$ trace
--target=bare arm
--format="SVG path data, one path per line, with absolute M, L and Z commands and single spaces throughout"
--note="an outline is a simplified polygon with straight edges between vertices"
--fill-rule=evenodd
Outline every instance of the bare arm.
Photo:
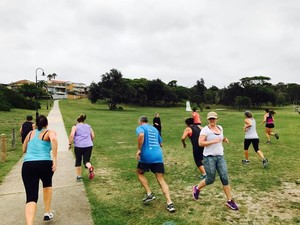
M 93 129 L 91 127 L 91 136 L 92 142 L 94 140 L 95 136 Z
M 191 131 L 191 128 L 187 127 L 184 131 L 182 136 L 181 139 L 182 143 L 184 148 L 186 148 L 186 145 L 185 140 L 188 136 Z
M 55 131 L 49 131 L 49 138 L 51 143 L 52 151 L 52 160 L 53 162 L 52 167 L 52 171 L 55 172 L 57 167 L 57 153 L 58 147 L 57 136 Z
M 141 151 L 144 141 L 144 133 L 140 133 L 138 136 L 138 149 L 136 155 L 136 159 L 138 160 L 140 159 L 140 155 Z
M 245 125 L 244 126 L 244 131 L 245 131 L 252 126 L 252 123 L 250 119 L 248 118 L 247 117 L 244 121 Z
M 223 140 L 220 138 L 216 138 L 212 140 L 208 141 L 206 141 L 206 137 L 208 137 L 204 135 L 200 135 L 198 140 L 199 144 L 199 146 L 203 147 L 208 146 L 212 144 L 218 143 L 224 140 L 225 142 L 224 138 Z M 227 137 L 226 139 L 228 140 Z
M 29 137 L 31 136 L 32 132 L 31 130 L 26 137 L 22 146 L 22 150 L 24 154 L 25 153 L 27 152 L 27 145 L 29 141 Z
M 266 121 L 268 114 L 265 114 L 264 117 L 263 121 L 259 124 L 261 125 L 266 122 Z
M 69 150 L 71 150 L 71 146 L 73 142 L 75 133 L 76 131 L 76 126 L 73 126 L 71 130 L 71 132 L 69 136 Z

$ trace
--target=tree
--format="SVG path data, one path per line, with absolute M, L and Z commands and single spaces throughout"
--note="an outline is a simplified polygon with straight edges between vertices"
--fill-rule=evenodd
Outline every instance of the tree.
M 235 102 L 238 107 L 239 110 L 250 108 L 251 104 L 251 99 L 249 97 L 243 96 L 236 96 L 235 98 Z
M 26 83 L 22 85 L 17 89 L 20 94 L 21 94 L 25 97 L 27 97 L 31 99 L 35 97 L 36 95 L 36 84 L 31 83 L 29 84 L 30 83 Z
M 211 89 L 207 89 L 204 93 L 204 102 L 210 104 L 216 103 L 215 102 L 215 91 L 214 93 Z
M 173 80 L 169 82 L 168 85 L 168 86 L 173 87 L 177 87 L 177 80 Z
M 287 91 L 289 95 L 289 97 L 290 103 L 295 104 L 299 103 L 300 99 L 300 85 L 293 83 L 287 85 Z
M 191 93 L 190 100 L 192 103 L 196 103 L 199 108 L 200 106 L 200 110 L 203 111 L 203 109 L 201 105 L 204 101 L 204 92 L 208 89 L 205 87 L 205 83 L 203 79 L 202 77 L 199 81 L 198 79 L 196 85 L 191 88 Z
M 163 101 L 163 97 L 165 93 L 165 89 L 164 88 L 165 84 L 159 79 L 157 79 L 149 82 L 149 86 L 147 96 L 148 94 L 148 103 L 151 105 L 156 105 L 159 101 Z
M 13 90 L 9 89 L 5 87 L 0 86 L 0 110 L 7 111 L 9 111 L 11 107 L 12 108 L 31 109 L 35 109 L 35 103 L 33 100 L 25 98 L 20 92 Z M 38 102 L 38 107 L 40 107 L 40 105 Z
M 55 73 L 51 73 L 53 74 L 48 74 L 47 76 L 48 80 L 51 80 L 56 78 L 57 76 L 57 74 Z
M 90 84 L 90 88 L 88 94 L 88 98 L 91 102 L 92 104 L 96 103 L 98 99 L 101 99 L 100 92 L 100 87 L 94 82 L 93 82 Z
M 205 103 L 212 104 L 217 103 L 217 94 L 219 89 L 215 86 L 213 86 L 211 87 L 204 92 L 204 99 Z
M 252 77 L 247 77 L 240 79 L 241 83 L 242 86 L 246 88 L 246 87 L 256 85 L 262 85 L 271 84 L 266 81 L 272 80 L 271 79 L 271 78 L 263 76 L 254 76 Z
M 276 99 L 276 95 L 272 87 L 260 86 L 250 86 L 247 91 L 247 95 L 251 100 L 252 103 L 254 107 L 259 108 L 264 104 L 262 103 L 268 104 L 270 101 L 274 106 Z
M 171 86 L 165 85 L 164 88 L 164 95 L 163 97 L 164 105 L 168 106 L 171 105 L 175 105 L 177 102 L 178 101 L 177 96 L 175 92 L 175 89 L 170 87 Z
M 105 101 L 107 103 L 110 110 L 116 110 L 117 108 L 117 104 L 125 103 L 129 101 L 129 100 L 134 94 L 134 89 L 130 86 L 126 80 L 122 78 L 122 73 L 115 69 L 111 69 L 110 72 L 106 73 L 102 75 L 101 82 L 98 83 L 98 85 L 93 84 L 91 91 L 90 89 L 89 98 L 93 104 L 94 103 L 95 103 L 97 99 L 101 99 Z
M 143 106 L 144 106 L 147 104 L 148 100 L 148 96 L 149 84 L 151 82 L 144 78 L 139 78 L 141 79 L 137 79 L 129 80 L 129 85 L 133 87 L 135 91 L 135 94 L 131 100 L 131 103 L 137 104 Z
M 234 106 L 235 102 L 235 97 L 238 96 L 244 96 L 244 89 L 245 88 L 241 87 L 240 82 L 234 82 L 236 83 L 231 83 L 228 87 L 223 89 L 224 90 L 219 91 L 220 101 L 220 103 L 226 105 L 230 105 Z
M 190 93 L 190 89 L 182 86 L 177 86 L 174 88 L 175 92 L 175 93 L 177 97 L 177 103 L 180 102 L 184 101 L 184 102 L 189 99 Z

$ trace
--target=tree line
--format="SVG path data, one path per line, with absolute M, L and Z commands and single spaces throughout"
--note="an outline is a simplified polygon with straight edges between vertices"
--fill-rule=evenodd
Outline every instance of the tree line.
M 279 83 L 275 85 L 270 83 L 270 77 L 262 76 L 245 77 L 236 82 L 234 82 L 221 89 L 215 86 L 207 88 L 203 79 L 197 80 L 195 85 L 190 88 L 178 85 L 175 79 L 166 84 L 159 79 L 152 80 L 148 80 L 144 78 L 134 79 L 123 78 L 122 73 L 116 69 L 112 69 L 101 76 L 101 80 L 97 83 L 91 82 L 88 97 L 92 104 L 98 101 L 106 102 L 111 110 L 121 109 L 123 104 L 132 104 L 140 106 L 175 106 L 185 104 L 186 101 L 190 101 L 194 105 L 201 109 L 212 104 L 218 104 L 228 106 L 239 109 L 252 108 L 259 108 L 263 105 L 282 106 L 292 104 L 299 104 L 300 98 L 300 85 L 295 83 L 287 83 L 289 84 Z M 48 99 L 51 94 L 47 92 L 47 83 L 42 80 L 36 84 L 25 84 L 14 90 L 9 89 L 0 85 L 0 111 L 7 111 L 13 108 L 35 109 L 35 98 L 37 94 L 37 99 Z M 56 74 L 48 74 L 48 79 L 55 79 Z M 36 106 L 40 108 L 39 101 Z
M 198 106 L 202 110 L 205 105 L 216 104 L 231 106 L 238 109 L 251 108 L 259 108 L 263 105 L 282 106 L 290 104 L 298 104 L 300 97 L 300 84 L 292 83 L 287 84 L 281 83 L 274 85 L 270 83 L 271 78 L 264 76 L 245 77 L 236 82 L 231 83 L 229 86 L 221 89 L 215 86 L 207 88 L 203 79 L 197 80 L 195 85 L 189 88 L 178 85 L 175 79 L 166 84 L 159 79 L 152 80 L 148 80 L 144 78 L 134 79 L 123 78 L 122 72 L 112 68 L 109 72 L 101 75 L 101 79 L 98 83 L 92 82 L 89 91 L 88 98 L 92 104 L 102 100 L 108 104 L 109 109 L 114 110 L 121 108 L 121 104 L 132 104 L 142 106 L 175 106 L 183 103 L 188 100 L 193 104 Z

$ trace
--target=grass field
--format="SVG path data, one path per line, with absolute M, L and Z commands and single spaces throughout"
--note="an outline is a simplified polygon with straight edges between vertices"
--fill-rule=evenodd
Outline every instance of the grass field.
M 31 110 L 12 109 L 11 111 L 7 112 L 0 111 L 0 134 L 6 134 L 7 159 L 6 163 L 0 163 L 0 184 L 2 183 L 5 176 L 22 156 L 20 131 L 19 131 L 22 124 L 26 119 L 26 115 L 31 115 L 35 118 L 35 111 Z M 47 110 L 43 108 L 39 110 L 40 114 L 48 114 Z M 13 132 L 15 135 L 15 146 L 12 145 L 13 139 Z
M 224 134 L 230 139 L 230 144 L 224 146 L 230 180 L 234 199 L 240 207 L 240 211 L 233 211 L 225 207 L 226 200 L 222 190 L 221 182 L 217 178 L 215 183 L 204 188 L 198 201 L 194 201 L 191 194 L 192 186 L 199 182 L 199 173 L 193 161 L 191 143 L 187 140 L 188 147 L 184 150 L 181 143 L 181 136 L 185 126 L 184 121 L 191 113 L 185 111 L 185 107 L 169 108 L 156 108 L 123 106 L 125 111 L 109 111 L 107 106 L 103 104 L 91 104 L 86 100 L 73 100 L 59 102 L 67 131 L 69 132 L 78 115 L 82 113 L 87 115 L 87 122 L 92 126 L 96 135 L 92 158 L 92 162 L 95 167 L 95 178 L 92 182 L 84 178 L 84 182 L 91 205 L 93 218 L 96 225 L 138 224 L 191 225 L 207 224 L 211 225 L 226 224 L 300 224 L 300 190 L 299 186 L 300 174 L 300 167 L 299 138 L 296 132 L 300 127 L 299 115 L 293 111 L 291 107 L 276 108 L 275 129 L 281 137 L 278 141 L 273 138 L 271 145 L 267 145 L 263 125 L 257 127 L 260 138 L 260 148 L 269 160 L 269 167 L 263 170 L 261 162 L 251 147 L 250 150 L 250 165 L 242 166 L 244 133 L 243 128 L 244 113 L 228 109 L 213 108 L 219 115 L 218 123 L 224 128 Z M 144 206 L 141 200 L 144 196 L 144 191 L 137 179 L 135 172 L 136 164 L 135 155 L 137 148 L 137 138 L 135 133 L 138 117 L 145 114 L 151 122 L 155 112 L 159 112 L 162 122 L 163 147 L 166 172 L 165 177 L 170 189 L 172 199 L 176 208 L 176 212 L 172 214 L 165 210 L 165 199 L 152 173 L 147 174 L 152 190 L 156 196 L 156 200 Z M 0 133 L 7 133 L 13 126 L 18 129 L 28 112 L 15 110 L 7 113 L 0 113 L 0 121 L 2 125 Z M 9 150 L 8 164 L 0 163 L 0 182 L 3 177 L 20 157 L 20 142 L 17 150 Z M 259 124 L 263 118 L 264 110 L 252 110 L 254 116 Z M 201 113 L 203 124 L 206 124 L 205 116 L 208 110 Z
M 217 179 L 215 183 L 203 189 L 200 200 L 194 201 L 191 194 L 192 186 L 198 182 L 199 173 L 193 161 L 191 145 L 187 139 L 188 146 L 186 150 L 182 148 L 181 139 L 182 132 L 185 127 L 184 121 L 191 113 L 185 111 L 185 107 L 171 108 L 152 108 L 146 107 L 140 108 L 125 106 L 125 111 L 109 111 L 106 105 L 100 104 L 91 104 L 85 100 L 80 101 L 61 101 L 60 106 L 68 132 L 80 113 L 87 114 L 87 123 L 91 124 L 96 135 L 92 159 L 96 169 L 95 172 L 96 176 L 92 183 L 85 179 L 85 184 L 91 204 L 95 224 L 174 224 L 178 225 L 195 224 L 295 224 L 300 223 L 300 200 L 299 185 L 295 184 L 300 180 L 300 158 L 298 137 L 295 133 L 300 127 L 299 116 L 289 108 L 276 108 L 276 131 L 281 135 L 278 141 L 273 138 L 271 145 L 267 145 L 264 133 L 264 126 L 257 126 L 261 142 L 260 147 L 270 162 L 268 169 L 263 169 L 261 162 L 254 151 L 250 148 L 250 165 L 245 166 L 240 163 L 243 158 L 243 122 L 244 118 L 243 113 L 228 109 L 223 110 L 213 109 L 219 113 L 219 124 L 223 126 L 225 135 L 230 139 L 230 144 L 225 146 L 225 154 L 234 197 L 240 208 L 240 211 L 233 211 L 225 207 L 225 197 L 222 190 L 221 182 Z M 162 134 L 165 143 L 163 148 L 166 168 L 165 176 L 170 188 L 171 196 L 177 210 L 175 214 L 170 214 L 165 208 L 165 200 L 153 175 L 147 174 L 153 191 L 158 199 L 146 205 L 140 203 L 145 193 L 135 176 L 137 140 L 135 133 L 138 117 L 142 115 L 148 116 L 151 122 L 155 112 L 159 112 L 163 123 Z M 253 111 L 258 124 L 262 121 L 264 110 Z M 203 111 L 201 114 L 204 125 L 207 111 Z

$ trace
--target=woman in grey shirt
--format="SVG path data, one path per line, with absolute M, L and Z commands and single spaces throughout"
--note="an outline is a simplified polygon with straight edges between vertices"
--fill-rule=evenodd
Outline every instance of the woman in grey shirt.
M 249 111 L 245 111 L 245 117 L 246 117 L 244 121 L 245 125 L 244 126 L 245 135 L 244 144 L 244 149 L 245 159 L 242 160 L 242 163 L 245 164 L 249 164 L 249 156 L 248 149 L 252 142 L 252 144 L 255 151 L 259 156 L 262 160 L 263 167 L 266 167 L 268 164 L 268 160 L 264 157 L 263 153 L 259 148 L 259 138 L 256 129 L 256 122 L 251 112 Z

